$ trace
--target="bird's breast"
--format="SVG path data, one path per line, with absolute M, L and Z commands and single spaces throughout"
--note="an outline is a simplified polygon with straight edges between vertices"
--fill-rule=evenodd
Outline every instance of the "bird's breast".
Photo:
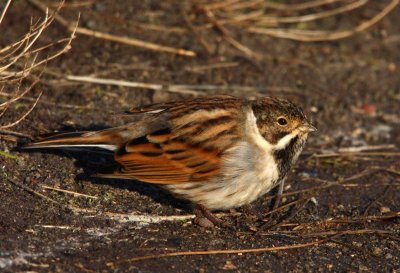
M 202 204 L 211 209 L 228 209 L 241 206 L 252 202 L 270 190 L 277 184 L 279 177 L 279 170 L 272 154 L 267 153 L 258 149 L 253 145 L 247 142 L 239 142 L 238 144 L 226 151 L 223 156 L 221 170 L 219 175 L 207 181 L 186 183 L 182 184 L 169 185 L 168 189 L 178 195 L 194 202 Z
M 232 191 L 236 192 L 237 204 L 236 206 L 240 206 L 253 201 L 270 190 L 277 184 L 279 177 L 279 170 L 273 154 L 260 150 L 252 144 L 245 142 L 243 142 L 228 151 L 223 163 L 223 172 L 224 180 L 227 185 Z

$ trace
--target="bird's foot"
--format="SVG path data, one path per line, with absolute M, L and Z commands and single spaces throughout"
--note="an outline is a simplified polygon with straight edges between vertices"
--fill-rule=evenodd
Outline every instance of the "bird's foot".
M 222 220 L 216 217 L 208 208 L 203 205 L 199 204 L 197 204 L 194 209 L 194 214 L 195 212 L 196 218 L 194 219 L 194 223 L 205 228 L 213 228 L 215 225 L 220 226 L 224 226 L 225 224 Z

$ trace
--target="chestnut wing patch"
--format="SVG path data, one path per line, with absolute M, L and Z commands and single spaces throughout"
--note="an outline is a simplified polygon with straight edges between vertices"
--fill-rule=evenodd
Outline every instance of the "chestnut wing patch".
M 119 171 L 106 177 L 112 177 L 136 179 L 149 183 L 164 184 L 171 184 L 198 181 L 206 181 L 211 177 L 219 173 L 223 152 L 233 146 L 239 139 L 237 131 L 238 127 L 237 115 L 240 108 L 241 100 L 233 97 L 225 96 L 217 96 L 205 98 L 198 98 L 183 102 L 176 102 L 157 104 L 146 106 L 139 109 L 131 109 L 129 113 L 136 114 L 145 113 L 168 119 L 168 128 L 162 130 L 158 129 L 146 135 L 127 142 L 115 153 L 115 160 L 123 166 Z
M 199 146 L 191 145 L 181 140 L 172 138 L 171 133 L 167 130 L 163 130 L 134 140 L 128 143 L 120 150 L 115 154 L 115 160 L 122 165 L 122 169 L 118 172 L 114 173 L 113 177 L 128 178 L 132 178 L 140 180 L 144 182 L 160 184 L 171 184 L 198 181 L 203 181 L 219 172 L 220 164 L 220 156 L 219 151 L 205 149 Z

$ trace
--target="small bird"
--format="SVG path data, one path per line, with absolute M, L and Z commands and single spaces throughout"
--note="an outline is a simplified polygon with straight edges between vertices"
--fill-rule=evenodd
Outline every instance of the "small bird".
M 257 98 L 253 100 L 228 96 L 214 96 L 181 101 L 155 104 L 129 110 L 127 114 L 135 116 L 135 120 L 125 125 L 98 131 L 61 134 L 30 144 L 24 148 L 95 147 L 113 151 L 119 167 L 112 173 L 95 175 L 107 178 L 130 179 L 156 184 L 172 193 L 176 197 L 191 201 L 195 206 L 197 223 L 204 226 L 211 226 L 223 222 L 213 215 L 210 210 L 225 210 L 248 204 L 265 194 L 279 184 L 283 185 L 284 178 L 299 156 L 304 146 L 309 133 L 316 130 L 309 122 L 300 108 L 287 100 L 270 97 Z

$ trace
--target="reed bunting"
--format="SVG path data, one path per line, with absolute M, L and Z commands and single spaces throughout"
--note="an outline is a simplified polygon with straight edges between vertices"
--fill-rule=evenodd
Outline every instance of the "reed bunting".
M 241 206 L 250 203 L 266 193 L 283 181 L 286 175 L 299 156 L 305 144 L 309 132 L 317 130 L 308 121 L 301 109 L 287 100 L 269 97 L 259 98 L 254 100 L 225 96 L 214 96 L 183 101 L 155 104 L 130 110 L 129 114 L 137 117 L 134 121 L 125 125 L 100 131 L 61 134 L 30 144 L 25 148 L 82 147 L 95 147 L 113 151 L 119 167 L 112 173 L 97 175 L 105 178 L 131 179 L 159 185 L 177 197 L 189 200 L 195 204 L 197 222 L 205 226 L 210 226 L 221 222 L 209 210 L 224 210 Z

